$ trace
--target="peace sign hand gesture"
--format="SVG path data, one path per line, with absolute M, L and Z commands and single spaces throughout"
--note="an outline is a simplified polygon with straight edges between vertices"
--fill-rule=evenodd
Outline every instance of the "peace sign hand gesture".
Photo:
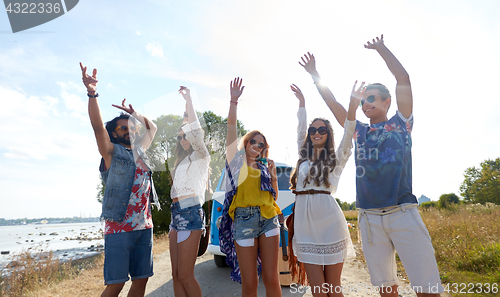
M 86 73 L 87 69 L 87 67 L 84 67 L 80 61 L 80 65 L 82 72 L 82 78 L 83 82 L 86 87 L 88 92 L 95 92 L 96 90 L 96 85 L 98 81 L 96 78 L 97 70 L 98 69 L 93 69 L 93 74 L 94 75 L 90 76 Z
M 132 115 L 135 111 L 131 104 L 128 105 L 128 108 L 125 104 L 126 99 L 127 98 L 123 99 L 121 107 L 120 105 L 115 105 L 113 104 L 112 106 L 122 110 Z

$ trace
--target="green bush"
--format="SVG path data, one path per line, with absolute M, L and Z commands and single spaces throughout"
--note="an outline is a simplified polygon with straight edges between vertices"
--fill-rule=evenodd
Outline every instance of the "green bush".
M 420 206 L 421 209 L 423 210 L 427 210 L 432 207 L 435 208 L 437 207 L 437 203 L 434 201 L 430 201 L 428 202 L 423 202 Z

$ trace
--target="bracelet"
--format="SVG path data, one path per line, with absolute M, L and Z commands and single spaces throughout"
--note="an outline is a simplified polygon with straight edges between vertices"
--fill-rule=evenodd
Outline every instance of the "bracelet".
M 184 112 L 184 117 L 188 117 L 188 113 L 186 112 Z
M 236 101 L 232 101 L 231 99 L 230 103 L 232 103 L 232 104 L 236 105 L 239 103 Z
M 90 95 L 88 92 L 87 96 L 88 94 L 88 97 L 92 98 L 96 98 L 100 95 L 97 93 L 94 94 L 96 95 Z

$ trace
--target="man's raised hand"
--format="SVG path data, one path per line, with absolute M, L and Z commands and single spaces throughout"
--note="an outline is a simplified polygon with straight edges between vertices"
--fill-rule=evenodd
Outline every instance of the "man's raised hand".
M 98 69 L 93 69 L 93 74 L 94 75 L 90 76 L 86 73 L 87 69 L 87 67 L 84 67 L 82 63 L 80 61 L 80 65 L 82 72 L 82 78 L 83 82 L 86 87 L 88 92 L 95 92 L 96 90 L 96 85 L 98 81 L 96 78 L 97 70 Z

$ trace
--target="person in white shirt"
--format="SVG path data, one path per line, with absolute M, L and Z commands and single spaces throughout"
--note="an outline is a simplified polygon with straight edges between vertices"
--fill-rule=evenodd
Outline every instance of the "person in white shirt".
M 188 87 L 181 86 L 179 91 L 186 101 L 186 111 L 184 115 L 185 122 L 179 130 L 177 138 L 177 145 L 175 153 L 176 161 L 171 172 L 173 182 L 171 190 L 172 203 L 171 208 L 171 220 L 169 236 L 169 244 L 174 292 L 175 296 L 189 296 L 202 297 L 201 288 L 194 274 L 194 270 L 200 239 L 205 229 L 205 217 L 202 206 L 205 202 L 205 190 L 208 184 L 210 155 L 204 143 L 204 132 L 196 115 Z

